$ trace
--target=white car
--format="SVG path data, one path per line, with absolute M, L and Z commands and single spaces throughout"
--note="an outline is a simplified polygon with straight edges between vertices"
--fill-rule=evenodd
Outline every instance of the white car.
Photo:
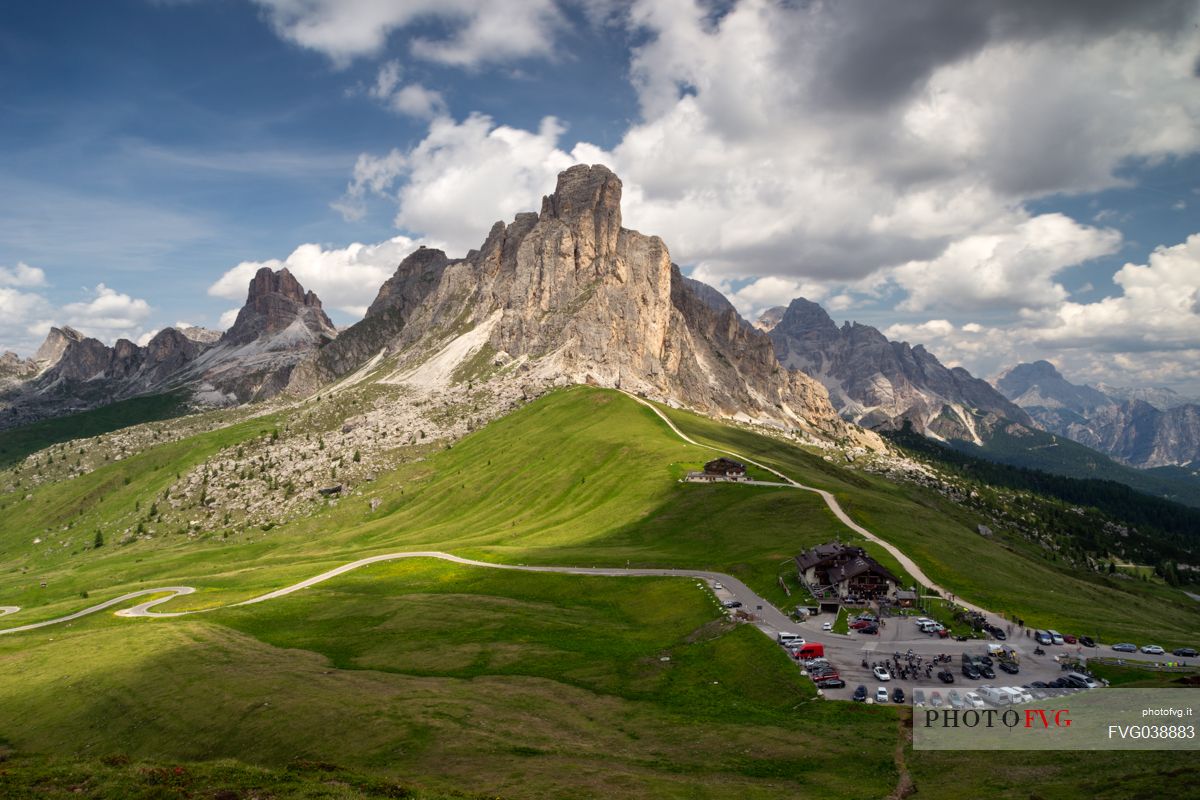
M 984 707 L 984 702 L 978 693 L 971 691 L 964 696 L 964 700 L 969 707 L 977 709 Z
M 875 703 L 888 703 L 888 692 L 885 687 L 879 686 L 877 690 L 875 698 Z
M 1145 654 L 1156 655 L 1162 655 L 1165 651 L 1161 646 L 1155 645 L 1146 645 L 1141 647 L 1141 652 Z
M 724 589 L 723 584 L 718 581 L 713 583 L 713 588 L 717 590 L 721 590 Z
M 832 631 L 832 623 L 828 622 L 822 623 L 822 631 Z
M 873 670 L 874 676 L 880 681 L 891 681 L 891 675 L 885 667 L 881 666 L 876 666 Z

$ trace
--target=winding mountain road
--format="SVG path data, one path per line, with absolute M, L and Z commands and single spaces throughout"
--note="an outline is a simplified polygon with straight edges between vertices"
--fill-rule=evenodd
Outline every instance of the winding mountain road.
M 175 612 L 156 612 L 153 608 L 181 596 L 192 594 L 197 590 L 187 586 L 166 586 L 128 593 L 62 617 L 0 630 L 0 635 L 32 630 L 72 621 L 140 597 L 151 596 L 149 600 L 115 612 L 118 617 L 164 618 L 185 616 L 223 608 L 251 605 L 285 596 L 371 564 L 410 558 L 434 558 L 468 566 L 528 572 L 621 577 L 687 577 L 706 581 L 711 586 L 720 583 L 724 594 L 740 602 L 756 619 L 758 626 L 768 633 L 791 628 L 790 619 L 780 610 L 759 596 L 738 579 L 723 573 L 701 570 L 662 568 L 622 568 L 512 565 L 472 560 L 437 551 L 406 551 L 372 556 L 353 561 L 292 585 L 237 603 L 205 609 Z M 729 455 L 779 477 L 782 482 L 750 481 L 750 485 L 783 486 L 819 494 L 828 508 L 845 526 L 888 551 L 915 579 L 945 595 L 946 591 L 929 579 L 911 559 L 896 547 L 854 522 L 830 492 L 801 484 L 775 469 L 737 453 L 697 442 L 685 434 L 655 405 L 635 395 L 625 392 L 630 398 L 652 410 L 677 437 L 694 446 Z M 0 616 L 17 613 L 21 609 L 15 606 L 0 606 Z M 958 600 L 964 606 L 982 612 L 977 606 Z
M 467 566 L 516 571 L 595 576 L 630 577 L 685 577 L 703 580 L 710 584 L 721 584 L 724 591 L 742 603 L 745 608 L 752 610 L 764 630 L 777 631 L 789 625 L 789 620 L 783 613 L 755 593 L 739 580 L 723 573 L 701 570 L 662 568 L 616 568 L 514 565 L 479 561 L 437 551 L 407 551 L 377 555 L 359 559 L 284 588 L 226 606 L 178 612 L 158 612 L 151 610 L 155 606 L 195 592 L 195 588 L 184 586 L 161 587 L 129 593 L 65 616 L 0 631 L 0 635 L 36 629 L 71 621 L 139 597 L 155 596 L 150 600 L 116 612 L 116 616 L 165 618 L 187 616 L 224 608 L 246 606 L 282 597 L 363 567 L 378 563 L 413 558 L 435 558 Z
M 818 494 L 839 521 L 868 540 L 879 545 L 892 555 L 910 575 L 926 587 L 935 590 L 943 596 L 951 594 L 928 577 L 913 560 L 896 547 L 855 522 L 842 508 L 833 494 L 828 491 L 804 485 L 775 469 L 753 460 L 741 454 L 698 442 L 683 433 L 657 406 L 635 395 L 625 393 L 635 401 L 649 408 L 682 440 L 695 446 L 732 456 L 745 463 L 752 465 L 779 477 L 784 482 L 748 481 L 748 485 L 784 486 Z M 954 602 L 971 610 L 986 614 L 990 612 L 956 597 Z

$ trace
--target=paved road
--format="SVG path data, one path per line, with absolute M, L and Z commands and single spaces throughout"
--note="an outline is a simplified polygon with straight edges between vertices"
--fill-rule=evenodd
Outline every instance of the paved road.
M 720 598 L 741 601 L 745 610 L 756 617 L 756 624 L 770 633 L 790 627 L 787 616 L 732 576 L 714 571 L 661 568 L 612 568 L 514 565 L 479 561 L 436 551 L 407 551 L 379 555 L 356 560 L 284 588 L 224 607 L 246 606 L 282 597 L 371 564 L 410 558 L 436 558 L 468 566 L 528 572 L 621 577 L 684 577 L 703 580 L 717 592 Z M 158 612 L 151 609 L 176 597 L 195 593 L 195 588 L 184 586 L 166 586 L 129 593 L 65 616 L 12 628 L 0 630 L 0 635 L 36 629 L 75 620 L 136 598 L 150 596 L 150 600 L 116 612 L 117 616 L 167 618 L 206 612 L 216 608 L 177 612 Z
M 952 594 L 932 580 L 905 554 L 895 546 L 877 536 L 854 521 L 841 507 L 834 495 L 828 491 L 804 485 L 777 470 L 755 461 L 741 454 L 697 442 L 682 432 L 656 405 L 635 395 L 625 392 L 629 397 L 649 408 L 679 437 L 689 444 L 729 455 L 745 463 L 750 464 L 771 473 L 782 479 L 783 483 L 748 481 L 749 485 L 785 486 L 818 494 L 832 513 L 845 525 L 868 540 L 878 544 L 894 556 L 909 574 L 926 587 L 934 589 L 944 597 Z M 986 614 L 992 613 L 956 597 L 955 602 L 971 610 Z
M 20 611 L 20 607 L 16 606 L 0 606 L 0 616 L 2 616 Z

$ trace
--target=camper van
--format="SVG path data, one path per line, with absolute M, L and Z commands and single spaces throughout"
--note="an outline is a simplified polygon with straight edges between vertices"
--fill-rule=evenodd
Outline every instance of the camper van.
M 785 646 L 792 644 L 804 644 L 804 639 L 799 634 L 788 632 L 779 632 L 777 636 L 778 643 Z
M 1009 705 L 1011 701 L 1011 697 L 1009 693 L 1000 688 L 984 685 L 977 691 L 983 700 L 989 704 L 997 707 L 1002 706 Z

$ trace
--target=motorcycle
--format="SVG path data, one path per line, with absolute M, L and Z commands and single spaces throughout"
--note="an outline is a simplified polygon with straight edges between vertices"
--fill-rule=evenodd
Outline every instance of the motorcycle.
M 1033 654 L 1037 655 L 1045 655 L 1044 649 L 1040 646 L 1034 648 Z

